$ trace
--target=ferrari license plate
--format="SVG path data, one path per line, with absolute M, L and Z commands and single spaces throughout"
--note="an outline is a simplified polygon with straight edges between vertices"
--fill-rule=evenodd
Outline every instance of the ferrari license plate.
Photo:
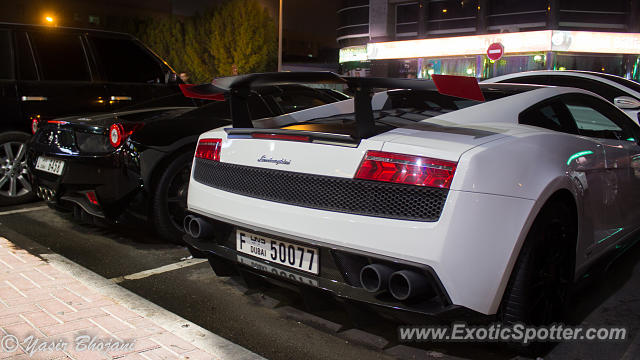
M 236 230 L 236 245 L 237 251 L 283 266 L 314 274 L 318 274 L 319 270 L 319 253 L 318 249 L 269 238 L 241 230 Z
M 36 165 L 36 169 L 39 170 L 57 175 L 61 175 L 63 171 L 65 163 L 63 161 L 46 157 L 40 156 L 37 160 Z

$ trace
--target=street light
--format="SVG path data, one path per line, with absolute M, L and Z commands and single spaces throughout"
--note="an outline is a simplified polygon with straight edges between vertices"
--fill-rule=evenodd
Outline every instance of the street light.
M 55 18 L 51 15 L 45 15 L 44 20 L 47 25 L 55 25 Z

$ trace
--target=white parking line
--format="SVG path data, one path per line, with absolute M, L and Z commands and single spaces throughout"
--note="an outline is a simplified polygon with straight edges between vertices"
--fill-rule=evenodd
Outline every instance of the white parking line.
M 0 211 L 0 216 L 5 215 L 9 215 L 19 213 L 23 213 L 28 212 L 41 210 L 48 209 L 50 208 L 47 206 L 38 206 L 40 207 L 35 207 L 19 209 L 1 212 Z
M 136 273 L 122 276 L 110 279 L 109 280 L 115 283 L 119 283 L 128 280 L 136 280 L 148 277 L 154 275 L 163 273 L 187 267 L 199 264 L 207 261 L 207 259 L 188 259 L 186 260 L 152 269 L 143 271 Z

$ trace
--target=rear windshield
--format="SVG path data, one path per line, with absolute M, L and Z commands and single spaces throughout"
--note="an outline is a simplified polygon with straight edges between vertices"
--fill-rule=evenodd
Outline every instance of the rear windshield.
M 387 92 L 389 97 L 381 110 L 374 112 L 374 119 L 376 123 L 376 135 L 393 129 L 412 126 L 417 122 L 482 103 L 483 102 L 444 95 L 436 91 L 396 90 Z M 355 113 L 350 113 L 315 119 L 282 127 L 284 129 L 313 131 L 329 133 L 345 134 L 355 136 L 356 132 Z M 516 87 L 510 88 L 502 87 L 501 89 L 489 88 L 482 89 L 486 101 L 490 101 L 533 89 L 533 87 Z

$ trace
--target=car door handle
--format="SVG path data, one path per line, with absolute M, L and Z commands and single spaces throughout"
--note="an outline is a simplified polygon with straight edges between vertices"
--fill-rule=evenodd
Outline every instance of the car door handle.
M 25 102 L 28 101 L 47 101 L 48 99 L 47 97 L 41 96 L 22 96 L 20 100 Z
M 111 96 L 110 99 L 112 101 L 132 101 L 132 97 L 128 96 Z

